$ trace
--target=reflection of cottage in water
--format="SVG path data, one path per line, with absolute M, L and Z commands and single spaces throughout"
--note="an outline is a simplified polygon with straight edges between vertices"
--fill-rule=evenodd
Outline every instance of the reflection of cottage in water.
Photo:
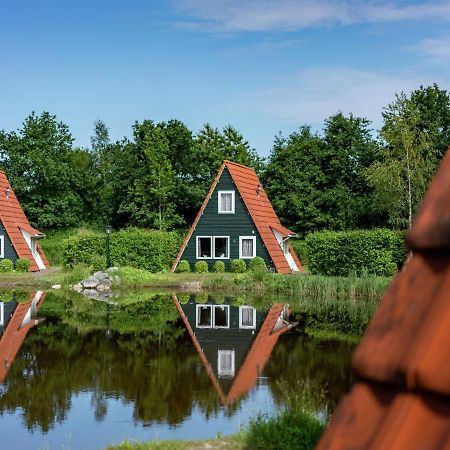
M 0 302 L 0 384 L 4 381 L 9 369 L 17 354 L 29 330 L 39 322 L 33 318 L 41 305 L 46 294 L 41 291 L 30 293 L 29 301 L 26 303 L 19 303 L 14 295 L 10 302 Z
M 256 384 L 257 379 L 271 355 L 280 335 L 297 324 L 288 322 L 289 310 L 288 305 L 274 304 L 269 310 L 258 310 L 249 305 L 243 305 L 235 306 L 231 304 L 231 298 L 225 298 L 222 304 L 217 304 L 212 296 L 204 303 L 199 303 L 194 296 L 190 296 L 188 302 L 183 302 L 174 294 L 173 299 L 215 388 L 223 404 L 230 404 L 244 394 Z

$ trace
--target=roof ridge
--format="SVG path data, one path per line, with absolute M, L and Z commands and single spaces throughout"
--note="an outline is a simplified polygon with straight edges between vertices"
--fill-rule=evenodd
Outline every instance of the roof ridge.
M 247 166 L 240 163 L 239 163 L 229 160 L 225 159 L 222 164 L 231 164 L 247 169 L 252 170 L 256 173 L 255 169 L 252 167 Z

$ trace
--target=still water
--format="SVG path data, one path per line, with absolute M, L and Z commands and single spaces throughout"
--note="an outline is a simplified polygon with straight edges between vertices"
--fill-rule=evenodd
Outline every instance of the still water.
M 269 302 L 215 295 L 157 294 L 147 291 L 129 292 L 109 303 L 92 300 L 74 294 L 37 292 L 0 292 L 0 449 L 100 449 L 123 440 L 184 439 L 200 439 L 235 433 L 257 414 L 272 415 L 283 409 L 288 401 L 301 401 L 319 416 L 326 418 L 353 382 L 348 368 L 353 345 L 336 341 L 316 340 L 304 334 L 286 300 Z

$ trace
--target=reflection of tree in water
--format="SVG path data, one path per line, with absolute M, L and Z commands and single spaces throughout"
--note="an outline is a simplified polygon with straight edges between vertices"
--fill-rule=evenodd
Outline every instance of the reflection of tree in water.
M 64 421 L 71 406 L 72 395 L 88 391 L 93 393 L 91 401 L 96 421 L 102 421 L 107 413 L 107 398 L 114 398 L 133 404 L 133 417 L 135 421 L 150 424 L 156 422 L 166 422 L 172 425 L 178 424 L 191 414 L 193 408 L 198 407 L 207 417 L 218 412 L 220 404 L 195 350 L 188 338 L 180 337 L 175 343 L 170 338 L 168 343 L 149 333 L 138 335 L 120 335 L 113 332 L 110 339 L 106 338 L 104 331 L 94 331 L 80 335 L 71 327 L 59 322 L 48 322 L 30 332 L 11 368 L 4 387 L 4 394 L 0 403 L 0 413 L 12 412 L 17 408 L 21 408 L 24 421 L 28 429 L 40 428 L 47 432 L 55 423 Z M 236 409 L 237 405 L 227 411 L 229 415 Z
M 346 342 L 317 340 L 306 336 L 299 339 L 298 333 L 292 332 L 280 337 L 278 344 L 275 348 L 263 373 L 268 377 L 273 396 L 277 404 L 282 405 L 286 403 L 286 399 L 305 404 L 299 405 L 311 410 L 332 413 L 344 393 L 349 391 L 352 383 L 352 378 L 350 370 L 350 361 L 355 345 Z M 281 373 L 283 382 L 279 382 Z

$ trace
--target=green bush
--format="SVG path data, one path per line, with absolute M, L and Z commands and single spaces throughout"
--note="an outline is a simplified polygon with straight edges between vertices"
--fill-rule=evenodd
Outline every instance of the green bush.
M 231 272 L 236 273 L 245 273 L 247 269 L 247 267 L 245 261 L 241 259 L 233 259 L 231 262 Z
M 198 273 L 208 273 L 208 265 L 206 261 L 197 261 L 195 264 L 195 272 Z
M 110 246 L 111 265 L 128 266 L 155 272 L 167 271 L 175 258 L 181 244 L 180 236 L 175 232 L 171 232 L 129 228 L 111 233 Z M 72 267 L 80 262 L 90 265 L 98 264 L 99 260 L 98 256 L 104 258 L 106 253 L 106 238 L 104 233 L 83 230 L 63 242 L 63 261 L 65 265 Z
M 223 261 L 216 261 L 213 266 L 214 272 L 219 273 L 224 273 L 225 271 L 225 265 Z
M 176 273 L 188 273 L 191 271 L 189 263 L 187 260 L 181 260 L 175 270 Z
M 257 270 L 259 271 L 263 270 L 267 270 L 267 267 L 265 262 L 263 258 L 256 256 L 250 260 L 249 266 L 249 270 L 253 271 Z
M 0 261 L 0 272 L 13 272 L 14 268 L 14 266 L 13 262 L 9 259 L 4 259 Z
M 391 276 L 400 268 L 403 263 L 406 252 L 404 240 L 404 233 L 383 229 L 361 230 L 336 232 L 330 231 L 315 232 L 307 235 L 303 243 L 303 247 L 306 254 L 308 269 L 314 274 L 342 276 L 368 274 L 382 276 Z
M 27 259 L 23 258 L 19 258 L 16 262 L 16 270 L 19 272 L 27 272 L 30 266 L 30 261 Z
M 248 448 L 270 450 L 282 450 L 286 449 L 311 450 L 315 447 L 325 428 L 323 424 L 311 414 L 299 411 L 284 411 L 279 417 L 269 418 L 261 415 L 250 421 L 249 429 L 246 438 L 246 443 Z

